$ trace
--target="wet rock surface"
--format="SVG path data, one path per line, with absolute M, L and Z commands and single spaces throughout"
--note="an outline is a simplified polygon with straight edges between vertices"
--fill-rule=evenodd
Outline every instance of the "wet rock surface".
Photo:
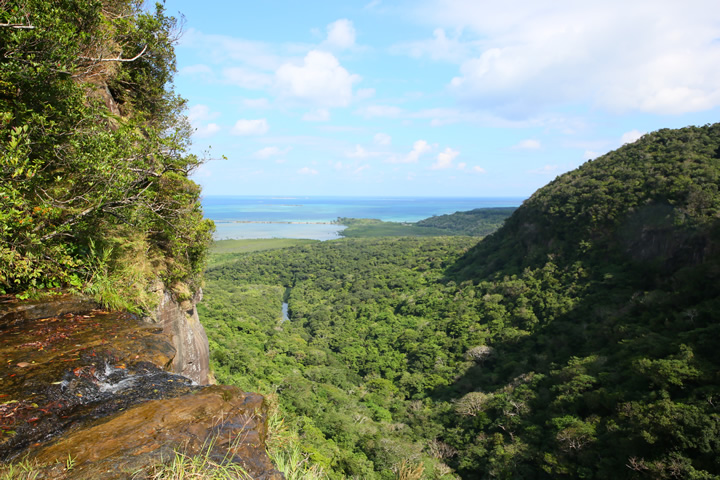
M 175 450 L 195 455 L 212 441 L 211 456 L 239 462 L 255 478 L 279 478 L 264 452 L 265 412 L 261 396 L 244 393 L 233 387 L 202 387 L 186 377 L 169 372 L 177 353 L 172 341 L 158 325 L 150 325 L 130 314 L 93 309 L 93 304 L 61 299 L 57 311 L 47 306 L 28 308 L 20 303 L 0 298 L 0 461 L 8 462 L 27 455 L 50 466 L 46 478 L 128 478 L 147 463 L 172 459 Z M 70 457 L 76 466 L 69 472 L 57 470 Z
M 231 462 L 241 465 L 254 479 L 279 480 L 283 478 L 273 467 L 264 451 L 266 413 L 261 396 L 242 392 L 234 386 L 209 386 L 187 395 L 175 398 L 146 402 L 87 428 L 75 432 L 46 447 L 41 448 L 32 453 L 32 458 L 44 464 L 51 464 L 57 460 L 63 461 L 69 455 L 78 465 L 72 469 L 73 478 L 125 479 L 135 476 L 143 478 L 143 467 L 170 460 L 178 450 L 187 455 L 204 454 L 217 462 Z M 62 471 L 64 466 L 58 465 L 48 473 Z

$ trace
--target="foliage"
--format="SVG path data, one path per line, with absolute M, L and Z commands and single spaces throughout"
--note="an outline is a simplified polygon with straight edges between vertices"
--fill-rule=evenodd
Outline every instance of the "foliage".
M 190 131 L 182 111 L 185 102 L 174 94 L 169 83 L 175 70 L 173 46 L 177 33 L 177 22 L 158 4 L 153 12 L 144 11 L 139 0 L 63 0 L 55 2 L 36 0 L 5 0 L 0 15 L 0 64 L 0 227 L 6 240 L 0 244 L 0 290 L 9 293 L 71 286 L 75 288 L 114 282 L 118 277 L 147 284 L 147 269 L 119 274 L 130 252 L 116 247 L 126 239 L 145 245 L 144 259 L 169 283 L 198 278 L 213 225 L 203 218 L 198 199 L 200 190 L 187 176 L 201 161 L 187 152 Z
M 420 228 L 416 224 L 405 222 L 391 222 L 374 219 L 360 219 L 339 217 L 336 222 L 347 227 L 339 232 L 342 237 L 353 238 L 383 237 L 392 236 L 430 236 L 449 235 L 452 234 L 435 228 Z
M 341 217 L 335 222 L 348 227 L 339 233 L 346 238 L 360 238 L 390 236 L 437 236 L 456 235 L 485 236 L 495 231 L 502 226 L 504 220 L 510 216 L 515 209 L 513 206 L 505 208 L 480 208 L 469 211 L 431 217 L 415 223 L 403 222 L 391 222 L 374 219 L 361 219 Z
M 210 248 L 210 252 L 216 255 L 214 258 L 224 258 L 218 254 L 236 253 L 244 253 L 282 248 L 297 245 L 307 244 L 316 242 L 319 240 L 301 239 L 273 238 L 267 239 L 234 239 L 218 240 L 213 242 Z
M 333 478 L 396 478 L 400 475 L 427 478 L 666 478 L 720 478 L 720 420 L 720 330 L 716 313 L 720 308 L 720 196 L 717 191 L 720 172 L 720 125 L 656 132 L 556 179 L 517 209 L 498 232 L 480 242 L 467 237 L 348 239 L 270 251 L 226 256 L 207 271 L 206 303 L 200 312 L 211 339 L 212 362 L 220 380 L 276 394 L 291 426 L 301 435 L 303 452 Z M 289 302 L 289 321 L 281 321 L 281 302 Z
M 498 207 L 496 208 L 480 208 L 464 212 L 456 212 L 452 214 L 434 216 L 420 221 L 415 224 L 418 226 L 428 228 L 435 228 L 445 230 L 449 234 L 455 234 L 477 236 L 484 236 L 492 233 L 501 227 L 503 223 L 516 209 L 515 207 Z

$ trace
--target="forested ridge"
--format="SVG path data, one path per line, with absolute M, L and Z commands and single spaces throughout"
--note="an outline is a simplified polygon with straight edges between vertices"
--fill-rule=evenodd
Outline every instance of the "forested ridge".
M 496 233 L 481 241 L 467 237 L 350 239 L 226 257 L 207 272 L 206 305 L 200 315 L 209 331 L 214 367 L 220 380 L 275 395 L 312 462 L 324 466 L 330 478 L 718 478 L 720 474 L 720 325 L 720 235 L 718 177 L 720 173 L 720 124 L 655 132 L 559 177 L 527 200 Z M 284 297 L 290 305 L 290 319 L 282 322 L 279 309 Z
M 187 177 L 201 160 L 187 152 L 191 130 L 184 113 L 185 101 L 172 90 L 172 79 L 175 72 L 174 46 L 181 29 L 177 19 L 167 15 L 161 3 L 146 9 L 140 0 L 1 0 L 0 5 L 0 232 L 0 294 L 32 295 L 64 288 L 93 294 L 106 304 L 131 308 L 147 307 L 147 286 L 158 277 L 170 286 L 183 282 L 197 288 L 213 223 L 203 218 L 199 200 L 199 187 Z
M 461 211 L 450 214 L 435 216 L 416 222 L 399 222 L 383 221 L 376 219 L 363 219 L 340 217 L 335 222 L 348 227 L 338 233 L 342 236 L 352 238 L 359 238 L 389 236 L 440 236 L 451 235 L 484 236 L 496 231 L 513 212 L 516 207 L 497 207 L 495 208 L 480 208 L 469 211 Z

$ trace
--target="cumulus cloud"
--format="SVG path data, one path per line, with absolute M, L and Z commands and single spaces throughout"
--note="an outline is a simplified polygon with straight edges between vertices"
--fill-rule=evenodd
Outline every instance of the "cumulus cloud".
M 324 122 L 330 120 L 330 114 L 329 110 L 325 109 L 318 109 L 305 113 L 302 118 L 303 121 L 320 122 Z
M 319 172 L 316 170 L 309 167 L 304 167 L 298 170 L 297 169 L 297 173 L 301 175 L 317 175 Z
M 512 147 L 512 148 L 516 149 L 533 150 L 541 148 L 541 144 L 539 141 L 532 139 L 526 139 L 521 141 L 517 144 Z
M 526 116 L 545 106 L 581 102 L 616 112 L 635 111 L 663 114 L 677 114 L 711 109 L 720 105 L 720 44 L 717 40 L 720 13 L 715 0 L 694 0 L 691 8 L 681 2 L 667 0 L 627 2 L 623 0 L 596 2 L 513 0 L 494 4 L 472 0 L 428 0 L 421 5 L 419 14 L 432 24 L 462 32 L 465 39 L 480 39 L 472 43 L 468 40 L 470 51 L 460 63 L 460 72 L 450 83 L 451 88 L 469 104 L 502 112 L 508 116 Z M 436 32 L 431 42 L 439 45 L 443 37 Z
M 439 169 L 444 169 L 451 168 L 453 160 L 458 156 L 460 152 L 452 149 L 449 147 L 442 152 L 438 154 L 436 162 L 430 168 L 435 170 Z
M 639 139 L 645 134 L 644 133 L 637 130 L 633 130 L 626 132 L 622 135 L 621 140 L 621 145 L 624 145 L 629 143 L 633 143 Z
M 486 173 L 486 170 L 483 168 L 479 166 L 473 166 L 472 169 L 473 172 L 481 174 Z
M 336 57 L 330 53 L 316 50 L 312 50 L 304 58 L 302 64 L 286 63 L 279 67 L 276 72 L 276 84 L 282 96 L 308 102 L 323 107 L 340 107 L 347 106 L 352 100 L 352 89 L 354 84 L 360 81 L 360 77 L 350 73 L 342 67 Z
M 263 118 L 264 119 L 239 119 L 231 130 L 231 134 L 240 136 L 255 135 L 262 135 L 268 132 L 269 128 L 267 120 Z
M 390 157 L 387 161 L 390 163 L 417 163 L 420 157 L 424 154 L 430 151 L 433 148 L 424 140 L 419 140 L 414 142 L 412 150 L 406 155 L 401 157 L 395 156 Z
M 382 146 L 386 146 L 391 144 L 391 136 L 387 134 L 380 132 L 382 133 L 377 133 L 373 138 L 374 143 L 377 145 Z
M 353 47 L 355 43 L 356 33 L 352 22 L 347 19 L 341 19 L 332 23 L 327 26 L 327 37 L 326 42 L 329 46 L 341 49 L 345 49 Z

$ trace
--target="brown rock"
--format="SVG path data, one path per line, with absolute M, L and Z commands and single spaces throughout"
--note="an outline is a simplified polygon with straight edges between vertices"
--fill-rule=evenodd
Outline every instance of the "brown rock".
M 172 371 L 187 377 L 201 385 L 211 384 L 211 375 L 209 365 L 209 350 L 207 336 L 197 314 L 196 303 L 200 301 L 202 297 L 201 290 L 190 300 L 179 302 L 175 300 L 171 292 L 167 291 L 162 285 L 158 285 L 155 290 L 160 298 L 159 304 L 153 315 L 144 319 L 148 322 L 158 324 L 165 334 L 169 335 L 176 350 L 176 354 L 172 364 Z
M 151 465 L 171 460 L 177 451 L 191 456 L 204 453 L 217 462 L 228 461 L 239 464 L 255 479 L 279 480 L 284 477 L 274 469 L 265 451 L 266 411 L 261 395 L 245 393 L 235 387 L 225 386 L 210 386 L 191 394 L 175 398 L 147 402 L 131 408 L 93 426 L 67 435 L 50 445 L 33 452 L 31 457 L 43 464 L 59 463 L 55 470 L 63 470 L 68 455 L 75 462 L 69 478 L 88 479 L 125 479 Z

